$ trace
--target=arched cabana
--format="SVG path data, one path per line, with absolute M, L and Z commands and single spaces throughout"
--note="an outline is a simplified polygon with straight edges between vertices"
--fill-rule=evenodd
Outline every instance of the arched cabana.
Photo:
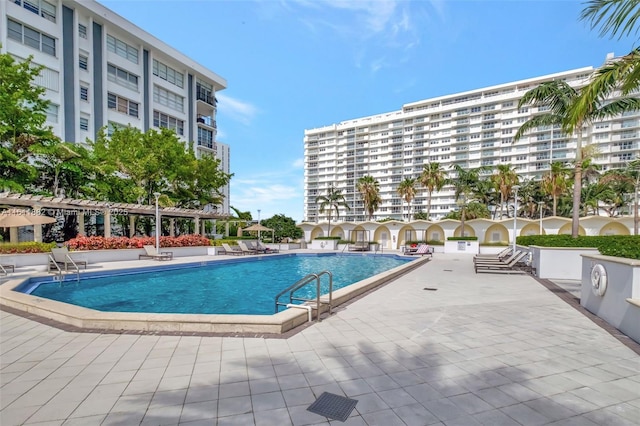
M 422 238 L 422 232 L 418 232 L 413 226 L 409 225 L 403 225 L 398 232 L 397 243 L 398 247 L 406 245 L 408 241 L 416 241 Z
M 440 226 L 435 224 L 430 226 L 429 226 L 426 231 L 426 240 L 429 241 L 435 241 L 444 242 L 445 240 L 445 234 L 444 229 Z
M 529 223 L 522 228 L 519 234 L 519 235 L 523 236 L 536 235 L 540 235 L 540 227 L 539 223 Z M 543 235 L 547 234 L 546 233 L 543 227 L 542 231 L 542 235 Z
M 345 239 L 347 236 L 346 237 L 345 232 L 343 229 L 340 225 L 335 225 L 337 226 L 332 227 L 330 236 L 333 237 L 340 237 L 341 239 Z
M 388 227 L 384 225 L 381 225 L 375 230 L 373 240 L 379 242 L 380 246 L 387 249 L 391 248 L 396 248 L 392 241 L 391 233 Z
M 316 238 L 324 236 L 325 232 L 325 231 L 321 226 L 317 226 L 312 229 L 310 234 L 311 236 L 310 240 L 312 240 Z
M 558 231 L 558 235 L 567 234 L 572 234 L 572 223 L 570 222 L 562 226 Z M 586 235 L 585 229 L 581 226 L 579 226 L 579 235 Z
M 608 235 L 630 235 L 631 233 L 628 227 L 623 225 L 618 222 L 610 222 L 602 227 L 599 232 L 599 235 L 605 236 Z
M 499 222 L 488 227 L 485 233 L 484 243 L 490 244 L 503 243 L 507 244 L 509 240 L 509 232 L 505 226 Z
M 476 236 L 475 229 L 468 224 L 466 223 L 465 222 L 464 229 L 465 236 L 470 237 L 474 237 Z M 461 237 L 462 235 L 462 224 L 455 229 L 454 234 L 455 237 Z

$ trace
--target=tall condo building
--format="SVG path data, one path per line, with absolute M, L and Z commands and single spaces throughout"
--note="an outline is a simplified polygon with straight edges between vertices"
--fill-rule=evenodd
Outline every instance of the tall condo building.
M 32 55 L 34 63 L 45 67 L 35 83 L 46 89 L 45 98 L 51 101 L 47 120 L 62 141 L 82 143 L 87 139 L 95 140 L 98 131 L 106 125 L 108 132 L 118 127 L 130 125 L 143 131 L 163 127 L 173 129 L 185 143 L 192 141 L 197 155 L 213 154 L 221 160 L 221 169 L 229 174 L 229 146 L 216 141 L 216 92 L 226 88 L 226 80 L 123 18 L 94 0 L 0 0 L 0 41 L 2 53 L 9 53 L 21 61 Z M 229 186 L 221 190 L 225 196 L 223 205 L 216 206 L 220 213 L 229 213 Z
M 398 184 L 406 178 L 418 178 L 427 163 L 438 162 L 453 177 L 452 165 L 458 165 L 466 169 L 510 163 L 523 179 L 540 179 L 552 162 L 572 162 L 575 158 L 577 139 L 566 135 L 559 128 L 541 127 L 515 142 L 513 138 L 519 127 L 532 116 L 545 111 L 545 106 L 518 108 L 518 102 L 527 91 L 545 81 L 560 79 L 575 87 L 584 85 L 594 70 L 592 66 L 554 74 L 405 104 L 398 111 L 345 121 L 324 127 L 304 130 L 304 221 L 327 221 L 327 212 L 320 212 L 316 198 L 327 194 L 327 189 L 332 185 L 341 190 L 351 209 L 340 209 L 340 221 L 363 221 L 368 219 L 361 197 L 356 188 L 359 177 L 370 175 L 379 182 L 382 202 L 373 219 L 406 219 L 410 209 L 397 192 Z M 640 110 L 605 121 L 592 123 L 583 130 L 583 145 L 595 145 L 595 161 L 604 170 L 623 167 L 640 153 L 639 131 Z M 453 190 L 450 186 L 432 194 L 430 220 L 437 220 L 458 207 Z M 428 200 L 427 191 L 419 187 L 410 212 L 426 212 Z

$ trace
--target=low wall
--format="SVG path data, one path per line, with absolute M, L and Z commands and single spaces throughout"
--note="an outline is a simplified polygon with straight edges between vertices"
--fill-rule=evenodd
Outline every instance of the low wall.
M 532 266 L 536 269 L 536 277 L 546 279 L 559 279 L 580 280 L 582 277 L 582 271 L 581 264 L 583 255 L 600 255 L 598 249 L 594 248 L 577 248 L 551 247 L 532 246 L 528 247 L 517 247 L 520 249 L 528 249 L 532 254 Z
M 140 254 L 145 254 L 145 249 L 111 249 L 109 250 L 100 250 L 70 251 L 71 259 L 86 260 L 89 264 L 93 263 L 112 262 L 138 260 Z M 46 271 L 48 263 L 48 253 L 34 253 L 32 254 L 6 254 L 0 255 L 0 263 L 5 264 L 13 264 L 16 268 L 23 267 L 35 267 Z M 161 248 L 161 252 L 172 252 L 174 257 L 201 256 L 207 255 L 210 247 L 204 246 L 198 246 L 194 247 L 173 247 Z
M 309 246 L 307 247 L 314 250 L 337 250 L 338 244 L 338 240 L 333 239 L 335 240 L 313 240 Z
M 635 341 L 640 343 L 640 260 L 636 260 L 599 255 L 583 255 L 581 265 L 581 297 L 580 301 L 582 306 L 607 322 Z M 604 268 L 606 279 L 606 288 L 603 295 L 598 295 L 594 288 L 595 279 L 591 279 L 594 268 Z

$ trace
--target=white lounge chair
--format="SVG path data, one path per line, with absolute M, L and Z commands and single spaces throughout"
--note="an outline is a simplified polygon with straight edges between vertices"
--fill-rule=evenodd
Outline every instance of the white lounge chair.
M 223 250 L 219 253 L 221 254 L 236 255 L 243 255 L 244 253 L 239 249 L 235 249 L 231 247 L 228 243 L 222 243 Z
M 80 266 L 83 266 L 85 270 L 87 267 L 87 261 L 78 257 L 72 258 L 69 251 L 68 251 L 67 247 L 63 247 L 59 248 L 51 248 L 51 256 L 58 267 L 64 267 L 65 272 L 69 270 L 70 266 L 74 270 L 80 271 Z M 52 268 L 57 269 L 54 265 L 50 265 L 50 269 Z
M 139 259 L 167 260 L 172 260 L 173 256 L 173 252 L 157 252 L 155 247 L 151 245 L 144 245 L 145 254 L 140 254 Z
M 431 257 L 433 257 L 433 248 L 431 247 L 427 244 L 420 244 L 415 251 L 413 251 L 405 252 L 406 255 L 420 255 L 422 256 L 427 255 Z

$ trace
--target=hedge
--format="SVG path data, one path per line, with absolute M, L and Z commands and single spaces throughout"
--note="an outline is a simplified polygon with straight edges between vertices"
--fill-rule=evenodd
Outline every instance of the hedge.
M 155 245 L 156 240 L 155 237 L 135 237 L 131 238 L 125 237 L 111 237 L 107 238 L 100 236 L 79 236 L 64 243 L 69 249 L 76 250 L 93 250 L 116 249 L 124 249 L 143 248 L 144 245 Z M 160 236 L 160 247 L 182 247 L 205 246 L 210 246 L 211 243 L 209 239 L 200 235 L 184 235 L 176 237 Z
M 34 242 L 22 242 L 20 243 L 0 243 L 0 254 L 18 254 L 39 253 L 43 253 L 50 252 L 52 248 L 58 247 L 55 242 L 50 243 Z
M 599 236 L 579 236 L 575 239 L 569 235 L 533 235 L 529 236 L 519 236 L 516 240 L 517 244 L 527 246 L 534 245 L 544 247 L 583 247 L 596 248 L 604 255 L 633 259 L 640 259 L 640 236 L 621 235 Z

